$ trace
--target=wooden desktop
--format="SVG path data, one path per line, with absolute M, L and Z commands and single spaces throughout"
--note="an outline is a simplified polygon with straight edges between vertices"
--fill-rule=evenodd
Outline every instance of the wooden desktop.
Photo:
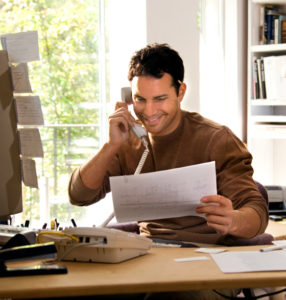
M 174 262 L 175 258 L 198 256 L 208 256 L 208 254 L 196 253 L 194 248 L 153 248 L 148 254 L 134 259 L 117 264 L 88 263 L 72 262 L 64 262 L 68 269 L 68 274 L 13 277 L 0 278 L 0 298 L 27 298 L 29 299 L 43 297 L 65 297 L 95 295 L 106 294 L 117 294 L 149 292 L 195 290 L 229 288 L 265 287 L 271 287 L 284 286 L 286 281 L 286 272 L 260 272 L 232 274 L 224 274 L 212 259 L 187 262 Z M 231 247 L 230 251 L 258 250 L 259 246 L 248 246 L 246 247 Z

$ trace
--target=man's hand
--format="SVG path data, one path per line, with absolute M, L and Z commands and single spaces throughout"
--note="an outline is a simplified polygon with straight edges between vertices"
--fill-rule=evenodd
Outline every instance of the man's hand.
M 117 102 L 116 105 L 115 112 L 110 115 L 109 118 L 109 143 L 112 145 L 120 146 L 123 142 L 127 140 L 129 136 L 129 128 L 133 125 L 135 121 L 133 117 L 129 111 L 128 110 L 128 106 L 126 103 L 122 102 Z
M 204 214 L 208 225 L 214 229 L 219 233 L 224 235 L 229 234 L 239 237 L 250 238 L 256 235 L 260 228 L 261 224 L 261 220 L 258 214 L 255 210 L 250 207 L 243 207 L 234 211 L 232 201 L 224 196 L 218 195 L 209 195 L 211 196 L 206 196 L 201 199 L 202 205 L 198 206 L 196 210 L 197 213 Z
M 225 235 L 229 233 L 234 224 L 234 212 L 231 200 L 222 196 L 218 195 L 213 195 L 209 196 L 206 196 L 201 199 L 202 206 L 197 207 L 196 212 L 205 214 L 206 221 L 210 227 L 214 228 L 217 232 Z

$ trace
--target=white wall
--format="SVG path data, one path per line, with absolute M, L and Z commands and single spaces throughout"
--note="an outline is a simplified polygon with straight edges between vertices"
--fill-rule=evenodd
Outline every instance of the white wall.
M 109 6 L 107 10 L 108 14 L 108 18 L 110 55 L 110 79 L 111 85 L 110 89 L 111 93 L 111 101 L 115 102 L 120 100 L 120 88 L 123 86 L 128 86 L 129 84 L 127 77 L 129 62 L 131 57 L 136 50 L 138 50 L 146 45 L 146 0 L 109 0 Z
M 185 65 L 185 81 L 188 86 L 187 94 L 182 104 L 182 108 L 197 111 L 199 108 L 199 33 L 196 24 L 196 17 L 198 1 L 180 0 L 114 0 L 110 0 L 109 8 L 110 28 L 110 63 L 111 95 L 112 101 L 118 100 L 120 87 L 128 84 L 127 77 L 128 66 L 131 55 L 136 51 L 150 43 L 156 42 L 163 43 L 167 43 L 180 53 Z
M 147 0 L 147 7 L 146 11 L 147 23 L 147 42 L 152 43 L 156 42 L 161 43 L 168 43 L 173 48 L 178 51 L 184 62 L 185 70 L 185 81 L 187 85 L 187 92 L 185 98 L 182 103 L 182 108 L 192 111 L 199 111 L 199 57 L 199 37 L 200 33 L 197 24 L 197 14 L 199 1 L 181 0 Z

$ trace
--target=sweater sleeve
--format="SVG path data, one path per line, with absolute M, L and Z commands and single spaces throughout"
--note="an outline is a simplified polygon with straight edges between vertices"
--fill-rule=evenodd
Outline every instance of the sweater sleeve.
M 265 230 L 268 223 L 268 206 L 265 200 L 260 193 L 253 178 L 253 169 L 251 165 L 252 159 L 251 155 L 243 143 L 227 128 L 223 126 L 223 130 L 218 133 L 213 139 L 212 143 L 213 143 L 212 159 L 216 161 L 217 181 L 218 193 L 232 200 L 234 209 L 238 209 L 242 207 L 250 207 L 256 211 L 260 217 L 261 221 L 261 225 L 257 234 L 263 233 Z
M 120 169 L 118 160 L 117 155 L 110 163 L 108 169 L 107 173 L 106 173 L 102 184 L 99 189 L 91 189 L 85 186 L 82 181 L 80 174 L 79 167 L 72 173 L 69 183 L 68 189 L 69 199 L 71 204 L 81 206 L 85 206 L 90 205 L 97 202 L 105 197 L 108 192 L 110 192 L 110 184 L 109 177 L 111 176 L 120 175 Z

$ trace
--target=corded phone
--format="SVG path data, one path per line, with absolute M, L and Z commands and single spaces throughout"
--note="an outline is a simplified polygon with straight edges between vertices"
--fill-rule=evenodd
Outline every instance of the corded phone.
M 104 263 L 117 263 L 136 257 L 146 254 L 152 245 L 152 240 L 146 237 L 134 233 L 126 232 L 120 230 L 107 228 L 89 227 L 70 227 L 60 231 L 51 231 L 43 230 L 38 235 L 38 242 L 41 243 L 54 242 L 57 249 L 57 259 L 67 261 L 101 262 Z

